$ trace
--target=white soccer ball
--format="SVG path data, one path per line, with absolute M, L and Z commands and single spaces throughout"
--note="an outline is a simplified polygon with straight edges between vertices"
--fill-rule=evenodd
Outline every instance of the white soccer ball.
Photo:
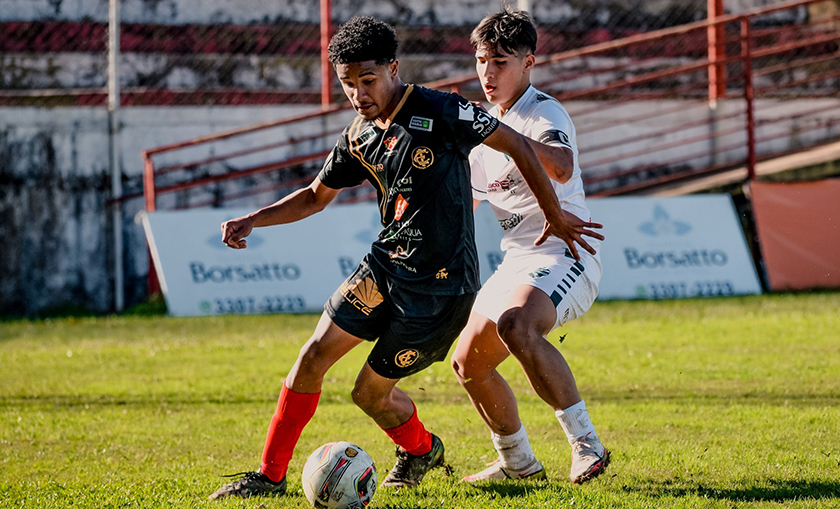
M 335 509 L 363 508 L 369 504 L 377 488 L 377 472 L 373 461 L 369 455 L 357 445 L 342 441 L 326 443 L 311 454 L 304 467 L 302 477 L 302 485 L 307 499 L 314 507 Z

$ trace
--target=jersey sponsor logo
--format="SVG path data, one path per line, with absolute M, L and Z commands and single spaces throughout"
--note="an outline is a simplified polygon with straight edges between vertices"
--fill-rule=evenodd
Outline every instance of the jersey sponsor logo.
M 406 270 L 413 273 L 417 273 L 417 269 L 401 261 L 396 259 L 392 259 L 391 262 L 396 265 L 403 267 Z
M 393 262 L 393 260 L 402 259 L 408 258 L 409 254 L 402 246 L 398 246 L 393 250 L 389 250 L 389 257 Z
M 400 194 L 399 194 L 395 203 L 395 216 L 394 216 L 396 220 L 400 220 L 405 212 L 409 204 L 407 200 Z
M 355 141 L 359 145 L 363 144 L 374 136 L 375 132 L 373 128 L 369 128 L 359 134 Z
M 530 273 L 529 272 L 529 277 L 533 279 L 537 279 L 549 275 L 551 271 L 547 268 L 545 267 L 541 267 Z
M 542 133 L 539 138 L 539 142 L 544 144 L 548 144 L 554 142 L 558 142 L 571 148 L 571 144 L 568 136 L 563 132 L 559 130 L 549 130 Z
M 423 235 L 420 229 L 408 227 L 410 222 L 399 223 L 401 222 L 394 222 L 391 226 L 388 232 L 384 234 L 381 238 L 386 239 L 409 240 L 418 241 L 423 239 Z
M 413 116 L 410 121 L 409 126 L 410 129 L 432 132 L 433 120 L 428 118 L 423 117 Z
M 435 277 L 439 280 L 444 279 L 448 279 L 448 273 L 446 268 L 442 268 L 437 272 Z
M 514 213 L 510 218 L 504 219 L 499 220 L 499 224 L 501 225 L 502 229 L 506 231 L 511 229 L 515 227 L 522 222 L 523 216 L 518 213 Z
M 434 155 L 430 148 L 420 146 L 415 149 L 412 154 L 412 165 L 419 169 L 425 169 L 432 165 L 434 161 Z
M 473 129 L 482 136 L 484 136 L 496 125 L 498 121 L 487 113 L 471 103 L 467 102 L 468 103 L 459 103 L 459 120 L 466 121 L 471 121 Z
M 369 275 L 362 279 L 356 279 L 351 282 L 346 280 L 340 287 L 340 291 L 347 301 L 362 313 L 369 316 L 373 309 L 383 302 L 383 298 L 380 292 L 377 285 Z
M 407 193 L 412 191 L 412 187 L 413 181 L 412 177 L 408 176 L 396 181 L 393 191 L 399 193 Z
M 389 151 L 393 150 L 397 143 L 397 138 L 395 135 L 384 140 L 383 144 L 387 149 Z
M 395 357 L 395 363 L 398 367 L 402 368 L 406 368 L 414 364 L 418 360 L 419 356 L 419 352 L 414 349 L 404 349 L 397 353 Z
M 468 103 L 459 103 L 459 120 L 466 121 L 474 121 L 474 114 L 473 110 L 477 108 L 472 103 L 466 102 Z
M 499 180 L 494 181 L 487 184 L 487 192 L 504 192 L 509 191 L 513 194 L 517 194 L 515 192 L 517 181 L 510 176 L 509 174 L 506 178 Z

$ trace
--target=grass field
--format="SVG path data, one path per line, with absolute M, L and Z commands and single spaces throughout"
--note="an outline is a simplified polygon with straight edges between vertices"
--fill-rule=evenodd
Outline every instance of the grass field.
M 549 337 L 566 355 L 603 442 L 613 451 L 613 463 L 602 477 L 581 487 L 568 483 L 569 448 L 551 410 L 534 396 L 516 365 L 508 360 L 501 368 L 520 398 L 520 410 L 537 454 L 549 470 L 549 480 L 524 484 L 465 486 L 457 480 L 495 458 L 488 434 L 445 362 L 400 383 L 418 404 L 421 419 L 444 440 L 453 477 L 434 470 L 415 492 L 378 492 L 371 508 L 596 507 L 649 508 L 672 507 L 840 507 L 840 292 L 702 300 L 597 303 L 584 318 L 565 326 L 562 346 L 557 331 Z M 393 463 L 393 445 L 352 402 L 348 393 L 369 348 L 365 344 L 335 366 L 328 376 L 317 414 L 302 436 L 290 470 L 289 496 L 208 503 L 207 496 L 224 482 L 219 475 L 256 468 L 281 381 L 316 322 L 314 314 L 178 319 L 155 315 L 0 322 L 0 507 L 249 507 L 308 507 L 298 480 L 305 459 L 320 443 L 345 439 L 363 446 L 376 460 L 381 479 Z

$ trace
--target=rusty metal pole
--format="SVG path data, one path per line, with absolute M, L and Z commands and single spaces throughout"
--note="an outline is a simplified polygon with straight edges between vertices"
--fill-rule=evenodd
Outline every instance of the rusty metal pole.
M 331 6 L 331 0 L 321 0 L 320 4 L 321 8 L 320 33 L 321 49 L 321 100 L 322 108 L 326 108 L 332 103 L 331 94 L 331 89 L 333 70 L 328 58 L 328 47 L 332 31 Z
M 754 90 L 752 78 L 752 64 L 750 23 L 748 17 L 741 17 L 741 50 L 743 59 L 744 73 L 744 94 L 746 105 L 747 151 L 747 165 L 749 180 L 754 181 L 756 177 L 755 121 L 754 116 Z
M 151 159 L 151 155 L 143 150 L 142 157 L 144 162 L 143 177 L 143 187 L 145 208 L 146 212 L 154 212 L 156 209 L 156 193 L 154 177 L 154 165 Z M 148 283 L 148 294 L 150 297 L 161 293 L 160 284 L 154 267 L 154 263 L 150 248 L 149 247 L 147 285 Z
M 708 70 L 709 78 L 709 99 L 710 103 L 714 103 L 719 99 L 724 98 L 726 91 L 726 69 L 724 64 L 715 62 L 726 58 L 725 33 L 725 26 L 722 24 L 713 24 L 708 26 L 707 30 L 708 44 L 708 59 L 710 63 Z M 709 20 L 713 20 L 724 15 L 723 0 L 707 0 L 707 16 Z

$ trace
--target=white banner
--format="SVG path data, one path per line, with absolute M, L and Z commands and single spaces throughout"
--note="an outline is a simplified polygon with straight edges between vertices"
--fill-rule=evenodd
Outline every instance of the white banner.
M 320 213 L 296 223 L 254 230 L 248 238 L 248 247 L 243 250 L 230 249 L 221 242 L 221 222 L 245 214 L 251 210 L 209 209 L 142 214 L 142 218 L 169 313 L 178 316 L 206 315 L 236 313 L 320 312 L 327 299 L 367 254 L 381 227 L 375 203 L 329 207 Z M 599 299 L 651 299 L 760 293 L 760 285 L 729 195 L 705 195 L 674 198 L 611 198 L 588 200 L 593 220 L 604 224 L 602 250 L 603 273 Z M 503 234 L 491 209 L 485 203 L 476 212 L 476 234 L 482 283 L 491 275 L 504 256 L 498 247 Z
M 246 314 L 284 312 L 321 312 L 326 301 L 369 251 L 381 228 L 377 206 L 371 203 L 330 207 L 319 213 L 296 223 L 256 229 L 247 237 L 248 248 L 241 250 L 230 249 L 222 243 L 220 226 L 223 221 L 246 214 L 252 210 L 220 209 L 204 209 L 185 211 L 163 211 L 140 215 L 142 220 L 169 313 L 176 316 L 210 315 L 236 313 Z M 482 283 L 503 259 L 499 244 L 501 231 L 489 207 L 481 207 L 477 219 L 478 239 L 487 249 L 479 249 Z
M 649 299 L 721 296 L 762 293 L 758 278 L 730 195 L 693 195 L 673 198 L 622 197 L 587 200 L 593 221 L 604 224 L 602 232 L 606 238 L 602 245 L 603 274 L 600 286 L 599 299 Z

